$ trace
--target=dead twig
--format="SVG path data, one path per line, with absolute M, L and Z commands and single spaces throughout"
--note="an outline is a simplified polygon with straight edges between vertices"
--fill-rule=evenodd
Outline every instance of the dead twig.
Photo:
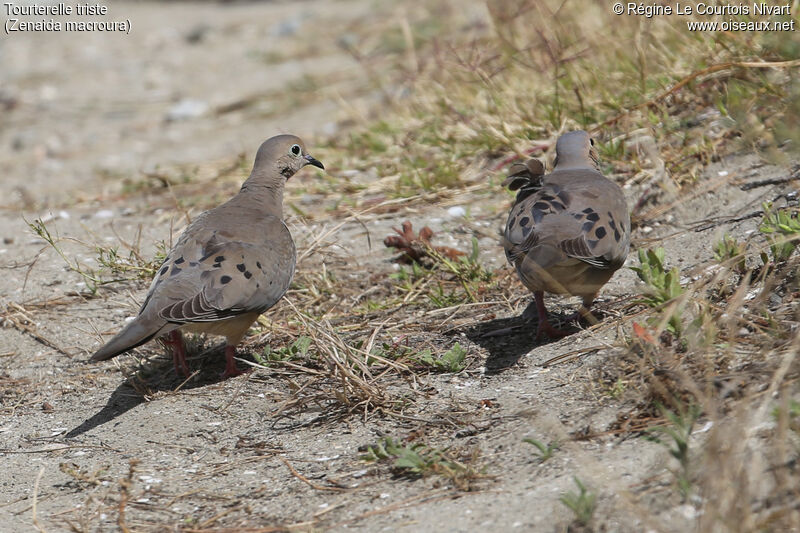
M 19 331 L 29 336 L 38 342 L 70 358 L 74 356 L 56 343 L 44 337 L 36 331 L 35 322 L 27 313 L 27 310 L 15 302 L 11 302 L 8 306 L 5 316 L 5 321 Z M 17 312 L 13 314 L 8 312 L 8 308 L 14 308 Z
M 294 476 L 302 481 L 314 489 L 323 491 L 344 492 L 348 490 L 347 488 L 326 486 L 320 485 L 313 482 L 301 474 L 291 465 L 287 459 L 282 456 L 277 456 L 287 467 Z
M 45 470 L 45 466 L 42 466 L 39 471 L 36 477 L 34 485 L 34 489 L 32 507 L 32 518 L 34 526 L 41 532 L 44 533 L 45 531 L 43 527 L 39 523 L 37 515 L 37 509 L 38 493 L 40 481 L 43 475 Z

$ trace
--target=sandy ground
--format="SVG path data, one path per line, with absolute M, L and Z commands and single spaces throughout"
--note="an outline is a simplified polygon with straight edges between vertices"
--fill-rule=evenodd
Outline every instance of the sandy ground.
M 458 374 L 426 374 L 397 383 L 386 393 L 405 398 L 408 407 L 399 411 L 343 414 L 328 403 L 293 405 L 290 399 L 301 382 L 288 369 L 260 370 L 220 382 L 220 357 L 191 361 L 203 373 L 183 386 L 172 370 L 156 344 L 99 366 L 85 363 L 103 336 L 114 332 L 142 299 L 146 285 L 137 282 L 101 289 L 95 298 L 75 297 L 87 284 L 24 223 L 41 216 L 62 237 L 102 243 L 140 241 L 143 256 L 154 254 L 158 240 L 169 241 L 185 223 L 182 207 L 194 214 L 233 193 L 247 171 L 258 143 L 275 133 L 292 131 L 311 140 L 336 132 L 338 120 L 358 106 L 369 107 L 373 96 L 357 87 L 364 70 L 337 46 L 334 28 L 355 23 L 373 7 L 367 1 L 250 4 L 113 4 L 111 16 L 132 19 L 131 35 L 17 34 L 0 38 L 0 106 L 6 105 L 0 120 L 0 306 L 6 313 L 0 336 L 0 531 L 97 531 L 145 531 L 262 528 L 379 531 L 565 531 L 574 517 L 558 500 L 578 476 L 598 493 L 597 529 L 611 531 L 686 531 L 696 519 L 694 507 L 674 497 L 668 453 L 654 442 L 616 436 L 620 417 L 634 408 L 623 395 L 598 394 L 595 384 L 620 352 L 620 320 L 636 291 L 634 274 L 626 268 L 618 272 L 600 297 L 604 323 L 555 342 L 537 343 L 519 316 L 529 300 L 523 291 L 495 317 L 476 322 L 430 313 L 431 329 L 406 329 L 385 316 L 374 319 L 387 335 L 417 337 L 432 345 L 449 346 L 456 341 L 468 349 L 470 368 Z M 723 230 L 745 238 L 758 220 L 726 221 L 757 210 L 763 200 L 782 202 L 780 185 L 743 191 L 733 184 L 784 176 L 786 170 L 764 165 L 755 156 L 739 155 L 710 165 L 704 174 L 710 189 L 666 212 L 657 226 L 638 229 L 637 243 L 661 241 L 687 278 L 702 272 L 711 261 L 711 244 Z M 352 219 L 333 235 L 323 256 L 327 268 L 341 278 L 364 284 L 395 271 L 379 241 L 407 217 L 433 228 L 444 243 L 467 249 L 473 234 L 479 238 L 483 263 L 499 269 L 505 262 L 496 236 L 509 204 L 509 196 L 492 191 L 449 201 L 462 204 L 478 198 L 468 219 L 447 213 L 448 205 L 405 207 L 370 220 L 370 250 L 364 226 Z M 393 477 L 387 467 L 360 461 L 364 448 L 385 435 L 401 437 L 415 434 L 462 457 L 476 455 L 482 472 L 466 492 L 437 476 L 414 480 Z M 126 194 L 127 179 L 195 163 L 221 169 L 243 155 L 233 172 L 194 175 L 197 186 L 182 189 L 197 200 L 207 188 L 215 193 L 193 204 L 161 188 Z M 336 221 L 321 214 L 309 222 L 289 217 L 300 250 Z M 312 75 L 333 80 L 311 98 L 286 99 L 286 84 L 301 84 Z M 61 243 L 67 256 L 91 266 L 95 253 L 84 245 L 67 240 Z M 551 459 L 541 463 L 526 437 L 562 444 Z M 319 177 L 306 170 L 288 185 L 301 206 L 306 185 Z M 292 312 L 284 301 L 267 318 L 285 322 Z M 484 332 L 510 325 L 521 327 L 505 337 L 483 337 Z M 555 314 L 568 314 L 575 301 L 551 299 Z M 320 269 L 319 256 L 300 261 L 299 272 Z M 308 50 L 303 58 L 282 59 L 285 48 Z M 626 190 L 632 205 L 643 191 L 635 186 Z M 140 386 L 128 379 L 138 369 Z

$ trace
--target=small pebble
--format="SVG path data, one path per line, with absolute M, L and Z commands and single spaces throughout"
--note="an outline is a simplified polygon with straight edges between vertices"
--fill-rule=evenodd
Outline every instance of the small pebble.
M 462 217 L 466 215 L 466 210 L 461 206 L 452 206 L 454 207 L 450 207 L 447 211 L 448 215 L 455 218 L 456 217 Z
M 176 121 L 197 118 L 205 114 L 209 107 L 205 101 L 194 99 L 183 99 L 171 107 L 167 112 L 165 117 L 167 121 Z

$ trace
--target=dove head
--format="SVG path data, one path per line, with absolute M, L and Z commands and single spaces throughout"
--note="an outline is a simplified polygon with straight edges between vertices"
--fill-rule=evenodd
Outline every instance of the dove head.
M 242 186 L 236 201 L 260 204 L 264 210 L 278 215 L 282 213 L 283 190 L 286 181 L 304 166 L 310 164 L 324 170 L 322 163 L 307 153 L 303 141 L 298 137 L 291 135 L 279 135 L 269 139 L 260 146 L 257 152 L 253 169 L 249 177 Z
M 324 169 L 322 163 L 307 153 L 303 141 L 298 137 L 291 135 L 279 135 L 269 139 L 260 146 L 257 153 L 251 178 L 257 175 L 263 179 L 274 182 L 266 185 L 280 186 L 304 166 L 310 164 Z
M 559 138 L 556 144 L 556 154 L 554 170 L 575 169 L 599 169 L 598 154 L 594 145 L 594 141 L 587 132 L 579 130 L 566 133 Z

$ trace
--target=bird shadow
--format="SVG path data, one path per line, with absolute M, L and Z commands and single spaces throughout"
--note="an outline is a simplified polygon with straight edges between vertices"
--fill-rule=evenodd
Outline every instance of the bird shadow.
M 150 401 L 155 397 L 179 391 L 198 388 L 223 381 L 221 374 L 225 367 L 224 344 L 204 351 L 198 355 L 189 357 L 190 368 L 195 369 L 188 379 L 182 375 L 176 374 L 171 359 L 160 357 L 144 360 L 136 371 L 121 383 L 110 396 L 105 406 L 98 412 L 67 433 L 64 438 L 73 438 L 112 421 L 143 403 Z
M 535 315 L 535 302 L 532 301 L 523 313 L 514 317 L 501 318 L 479 323 L 474 325 L 464 332 L 468 339 L 486 349 L 489 353 L 485 363 L 486 374 L 498 374 L 516 365 L 519 360 L 534 349 L 561 340 L 557 338 L 551 338 L 544 336 L 538 341 L 536 337 L 538 322 L 530 317 Z M 569 323 L 570 313 L 549 313 L 550 320 L 554 325 L 571 333 L 580 331 L 575 325 Z

